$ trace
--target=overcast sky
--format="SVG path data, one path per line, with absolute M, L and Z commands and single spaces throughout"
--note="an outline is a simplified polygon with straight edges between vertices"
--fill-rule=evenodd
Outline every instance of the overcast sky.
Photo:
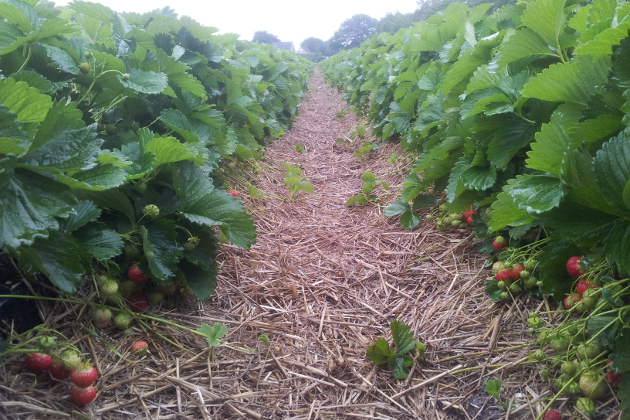
M 374 18 L 378 19 L 389 13 L 399 11 L 405 13 L 413 12 L 417 5 L 417 0 L 318 0 L 306 2 L 291 0 L 240 0 L 236 1 L 186 0 L 104 0 L 95 2 L 105 5 L 118 12 L 132 12 L 143 13 L 168 6 L 180 15 L 188 15 L 204 25 L 218 28 L 221 33 L 238 33 L 241 40 L 251 40 L 255 31 L 266 31 L 277 36 L 280 40 L 285 42 L 292 41 L 297 49 L 302 40 L 311 36 L 326 40 L 331 38 L 342 22 L 356 14 L 367 14 Z M 59 6 L 68 4 L 71 0 L 52 0 Z

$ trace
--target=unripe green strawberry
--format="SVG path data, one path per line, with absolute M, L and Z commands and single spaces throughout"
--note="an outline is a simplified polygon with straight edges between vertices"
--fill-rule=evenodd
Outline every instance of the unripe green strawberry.
M 100 291 L 102 296 L 107 297 L 117 294 L 119 286 L 116 280 L 110 279 L 103 282 L 100 286 Z
M 573 377 L 577 371 L 577 365 L 575 362 L 569 361 L 564 361 L 561 365 L 561 372 L 569 377 Z
M 131 77 L 129 73 L 124 73 L 123 75 L 122 73 L 122 78 L 125 80 L 130 80 Z
M 94 325 L 98 328 L 105 328 L 110 322 L 112 317 L 112 313 L 109 309 L 105 308 L 99 308 L 94 311 L 93 316 L 93 321 Z
M 574 396 L 580 394 L 581 390 L 580 386 L 578 382 L 573 382 L 569 384 L 569 385 L 565 390 L 565 394 Z
M 497 284 L 498 288 L 502 290 L 506 290 L 508 286 L 507 282 L 505 281 L 498 281 Z
M 590 360 L 596 357 L 603 352 L 603 348 L 595 342 L 591 342 L 587 343 L 583 343 L 579 345 L 576 354 L 581 360 Z
M 525 280 L 526 279 L 530 278 L 530 272 L 527 270 L 521 270 L 520 273 L 520 278 Z
M 507 268 L 504 262 L 502 261 L 498 261 L 493 264 L 492 269 L 493 273 L 497 274 L 496 273 L 506 270 Z
M 550 374 L 548 369 L 546 368 L 544 368 L 539 371 L 539 373 L 540 377 L 545 380 L 549 379 L 550 378 Z
M 592 399 L 598 399 L 604 397 L 606 394 L 608 389 L 603 377 L 596 372 L 587 370 L 580 376 L 579 384 L 580 388 L 585 396 Z
M 580 412 L 589 417 L 593 416 L 596 412 L 596 407 L 594 402 L 591 398 L 582 397 L 578 399 L 576 403 L 576 407 Z
M 121 295 L 123 298 L 128 300 L 133 294 L 138 292 L 139 290 L 138 286 L 133 281 L 129 280 L 125 281 L 123 281 L 119 286 L 119 291 Z
M 583 293 L 582 302 L 583 304 L 587 310 L 593 310 L 596 306 L 600 296 L 599 289 L 595 289 L 591 288 L 592 289 L 588 289 Z
M 427 214 L 425 217 L 426 220 L 433 220 L 434 218 L 432 214 Z
M 531 273 L 535 270 L 537 263 L 537 261 L 531 259 L 527 259 L 523 264 L 524 268 Z
M 127 258 L 128 259 L 132 261 L 135 261 L 140 258 L 141 254 L 140 250 L 138 246 L 134 244 L 130 244 L 125 247 L 124 251 Z
M 167 296 L 171 296 L 176 293 L 177 288 L 176 284 L 174 282 L 166 285 L 160 285 L 156 286 L 156 290 L 163 294 L 161 295 Z
M 62 366 L 67 370 L 72 370 L 78 366 L 82 362 L 80 355 L 76 351 L 72 350 L 66 350 L 61 354 L 60 359 Z
M 538 281 L 535 277 L 529 277 L 524 280 L 524 286 L 529 289 L 530 289 L 536 286 Z
M 79 66 L 79 69 L 82 74 L 87 74 L 90 72 L 91 68 L 90 64 L 86 62 L 82 62 Z
M 159 215 L 160 211 L 159 207 L 157 205 L 153 204 L 148 204 L 150 205 L 145 206 L 142 213 L 151 217 L 155 217 Z
M 156 290 L 152 290 L 154 291 L 149 292 L 147 296 L 147 299 L 151 304 L 156 305 L 160 303 L 164 297 L 163 294 Z
M 517 294 L 523 291 L 519 283 L 517 282 L 513 282 L 509 287 L 510 292 L 513 294 Z
M 442 219 L 442 223 L 446 226 L 450 226 L 452 221 L 453 220 L 449 217 L 445 217 Z
M 451 226 L 455 228 L 460 228 L 462 225 L 461 221 L 457 220 L 452 220 L 451 222 Z
M 118 130 L 116 126 L 112 124 L 106 124 L 105 127 L 106 134 L 110 136 L 113 136 L 117 134 Z
M 536 351 L 530 354 L 531 359 L 539 362 L 545 360 L 546 356 L 546 355 L 543 350 L 536 350 Z
M 121 330 L 125 330 L 129 325 L 131 321 L 131 317 L 128 313 L 122 312 L 121 311 L 114 319 L 114 323 L 117 328 Z
M 453 214 L 449 214 L 449 216 L 452 220 L 456 220 L 460 221 L 463 220 L 463 214 L 461 213 L 451 213 Z
M 499 296 L 500 299 L 502 300 L 506 300 L 510 299 L 510 296 L 508 292 L 501 292 Z
M 56 347 L 57 346 L 56 341 L 56 337 L 52 336 L 44 336 L 39 339 L 38 343 L 38 347 L 46 352 Z
M 569 341 L 566 337 L 562 336 L 551 339 L 550 346 L 555 352 L 563 352 L 567 350 L 569 346 Z

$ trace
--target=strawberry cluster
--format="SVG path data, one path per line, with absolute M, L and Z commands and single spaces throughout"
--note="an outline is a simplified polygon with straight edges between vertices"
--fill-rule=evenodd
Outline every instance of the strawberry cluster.
M 537 263 L 533 260 L 528 260 L 522 263 L 514 263 L 507 261 L 498 261 L 494 263 L 492 268 L 497 287 L 502 291 L 499 296 L 501 300 L 506 300 L 510 298 L 510 295 L 515 295 L 523 291 L 523 287 L 529 289 L 541 285 L 533 274 Z
M 590 283 L 592 282 L 585 278 L 580 279 L 586 272 L 586 268 L 583 262 L 583 257 L 579 256 L 572 256 L 567 260 L 566 265 L 567 271 L 571 277 L 579 279 L 575 287 L 575 291 L 564 298 L 563 304 L 566 309 L 581 314 L 587 311 L 595 309 L 601 294 L 601 288 L 596 284 Z
M 32 373 L 40 373 L 48 371 L 51 377 L 60 380 L 65 380 L 69 378 L 73 384 L 70 390 L 70 396 L 72 401 L 78 405 L 85 405 L 91 402 L 95 399 L 97 393 L 96 389 L 93 385 L 99 375 L 96 368 L 90 364 L 82 362 L 79 353 L 73 350 L 67 350 L 59 355 L 53 353 L 50 349 L 51 337 L 44 337 L 40 339 L 40 348 L 44 351 L 28 353 L 24 356 L 24 360 L 27 367 Z
M 473 207 L 466 211 L 461 213 L 448 213 L 448 205 L 444 203 L 439 206 L 441 214 L 437 219 L 436 226 L 438 230 L 442 230 L 451 227 L 458 229 L 469 227 L 473 227 L 474 223 L 473 215 L 477 214 L 477 210 Z

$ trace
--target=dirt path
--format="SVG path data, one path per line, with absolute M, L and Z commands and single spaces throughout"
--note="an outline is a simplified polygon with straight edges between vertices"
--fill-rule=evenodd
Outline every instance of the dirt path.
M 227 246 L 216 301 L 205 309 L 240 322 L 227 338 L 230 343 L 250 348 L 261 333 L 271 340 L 271 353 L 260 343 L 260 354 L 245 366 L 238 364 L 239 378 L 228 374 L 223 385 L 244 392 L 267 391 L 246 402 L 249 408 L 267 418 L 298 419 L 333 418 L 426 419 L 436 418 L 489 419 L 506 416 L 482 389 L 487 379 L 504 379 L 504 388 L 524 396 L 519 403 L 533 396 L 522 388 L 529 383 L 522 380 L 524 368 L 508 369 L 526 354 L 524 350 L 497 354 L 492 350 L 518 345 L 524 341 L 511 325 L 527 318 L 516 306 L 495 305 L 483 292 L 485 257 L 476 253 L 471 231 L 437 231 L 429 224 L 410 232 L 384 216 L 380 205 L 371 204 L 349 208 L 344 203 L 361 189 L 361 175 L 368 171 L 397 187 L 404 179 L 397 170 L 407 162 L 402 158 L 393 165 L 387 162 L 398 147 L 387 143 L 361 160 L 352 154 L 362 141 L 349 142 L 349 133 L 358 123 L 353 114 L 344 112 L 345 102 L 316 73 L 292 130 L 269 146 L 262 173 L 255 175 L 256 186 L 266 199 L 245 199 L 256 219 L 259 237 L 249 253 Z M 390 340 L 389 323 L 396 319 L 409 324 L 416 338 L 427 344 L 427 363 L 415 363 L 407 380 L 394 380 L 387 369 L 378 369 L 365 356 L 366 349 L 380 336 Z M 289 194 L 283 181 L 285 169 L 280 162 L 300 167 L 315 189 L 313 194 L 300 193 L 295 201 L 287 201 Z M 470 372 L 453 376 L 444 373 L 472 367 Z M 387 204 L 393 199 L 382 189 L 377 191 Z M 520 415 L 531 419 L 532 412 L 525 404 Z M 296 143 L 305 147 L 305 153 L 296 152 Z M 507 373 L 518 378 L 511 384 Z

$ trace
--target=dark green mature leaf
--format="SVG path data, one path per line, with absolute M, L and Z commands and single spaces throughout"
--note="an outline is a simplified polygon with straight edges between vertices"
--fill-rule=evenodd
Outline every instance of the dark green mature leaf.
M 497 177 L 497 170 L 492 166 L 488 167 L 472 166 L 464 171 L 461 176 L 462 181 L 464 186 L 469 189 L 482 191 L 491 187 L 495 184 Z
M 42 145 L 35 152 L 30 153 L 21 160 L 21 163 L 26 166 L 30 166 L 34 169 L 45 170 L 49 170 L 54 172 L 74 170 L 78 170 L 85 167 L 94 162 L 100 151 L 103 140 L 97 139 L 96 124 L 93 124 L 87 127 L 79 129 L 73 129 L 64 131 L 54 138 Z
M 603 252 L 610 264 L 616 263 L 620 272 L 625 273 L 630 273 L 630 223 L 628 220 L 618 219 L 614 224 L 609 234 L 604 241 L 604 245 Z
M 538 216 L 536 221 L 543 225 L 553 229 L 563 237 L 572 240 L 576 241 L 582 238 L 587 238 L 597 234 L 605 227 L 617 220 L 617 217 L 591 208 L 575 202 L 562 202 L 560 206 Z
M 76 230 L 73 235 L 82 245 L 85 249 L 99 261 L 105 261 L 121 254 L 124 246 L 124 242 L 118 233 L 108 228 L 104 223 L 94 222 L 86 225 Z
M 184 257 L 185 259 L 201 267 L 205 270 L 216 273 L 217 270 L 216 257 L 219 251 L 218 239 L 216 233 L 209 227 L 196 225 L 185 220 L 181 220 L 179 224 L 189 232 L 193 232 L 199 242 L 192 251 L 184 251 Z M 183 244 L 189 241 L 187 233 L 180 231 L 178 238 L 178 243 Z
M 512 197 L 519 208 L 523 209 L 530 213 L 536 214 L 551 210 L 553 208 L 558 206 L 564 195 L 561 181 L 555 177 L 544 175 L 521 175 L 516 177 L 516 183 L 512 185 L 508 192 Z
M 597 335 L 600 342 L 604 345 L 609 345 L 614 343 L 619 328 L 623 325 L 617 314 L 613 316 L 603 315 L 599 316 L 593 316 L 588 318 L 586 325 L 590 336 L 593 336 Z
M 373 345 L 368 347 L 366 357 L 373 362 L 378 365 L 388 363 L 388 360 L 396 355 L 392 348 L 390 346 L 386 339 L 380 337 Z
M 198 142 L 207 143 L 210 138 L 210 128 L 207 124 L 203 124 L 199 121 L 190 119 L 186 116 L 176 109 L 167 109 L 162 112 L 161 117 L 161 121 L 182 136 L 186 142 Z
M 255 242 L 255 227 L 250 215 L 246 211 L 241 201 L 222 190 L 215 190 L 211 180 L 206 176 L 198 166 L 191 162 L 178 162 L 174 168 L 174 187 L 183 204 L 182 215 L 191 222 L 208 226 L 220 225 L 226 235 L 234 245 L 247 249 Z
M 118 78 L 121 84 L 126 87 L 142 93 L 151 94 L 156 94 L 161 93 L 168 87 L 168 78 L 166 74 L 162 73 L 157 73 L 150 71 L 145 71 L 134 68 L 130 70 L 130 77 L 128 81 L 119 75 Z
M 82 120 L 82 112 L 75 107 L 79 104 L 75 102 L 58 101 L 54 103 L 36 132 L 30 152 L 34 152 L 50 141 L 61 136 L 71 136 L 73 131 L 77 130 L 84 129 L 85 125 Z
M 418 194 L 413 201 L 412 210 L 413 212 L 421 208 L 431 207 L 439 201 L 435 196 L 428 194 Z
M 400 225 L 407 229 L 412 229 L 416 227 L 420 224 L 420 216 L 414 211 L 406 211 L 401 215 L 400 220 Z
M 482 125 L 478 125 L 479 128 L 483 128 L 484 131 L 491 131 L 493 136 L 488 146 L 488 158 L 493 166 L 499 169 L 505 169 L 512 158 L 532 141 L 537 130 L 537 126 L 514 115 L 509 114 L 492 118 L 485 121 Z
M 396 349 L 396 353 L 399 355 L 403 355 L 409 352 L 416 345 L 416 341 L 413 337 L 413 333 L 410 331 L 410 327 L 404 323 L 397 320 L 395 320 L 390 323 L 390 327 L 395 345 Z
M 385 207 L 384 211 L 385 217 L 392 217 L 402 213 L 406 211 L 410 211 L 411 208 L 408 202 L 398 199 Z
M 80 201 L 74 208 L 75 214 L 72 214 L 65 219 L 61 220 L 60 225 L 60 229 L 70 233 L 92 221 L 96 220 L 101 215 L 101 210 L 97 207 L 95 203 L 85 200 L 87 201 Z
M 488 224 L 490 228 L 490 232 L 494 232 L 509 226 L 521 226 L 531 223 L 535 220 L 534 216 L 529 214 L 526 210 L 520 208 L 509 192 L 512 187 L 517 181 L 515 178 L 508 180 L 507 185 L 503 187 L 503 192 L 499 193 L 496 200 L 492 204 L 492 211 L 490 215 L 491 218 Z
M 413 359 L 408 356 L 402 356 L 398 355 L 393 357 L 388 360 L 388 365 L 391 371 L 393 376 L 398 379 L 404 379 L 408 377 L 409 373 L 409 368 L 413 363 Z
M 14 51 L 24 43 L 17 41 L 21 38 L 24 38 L 24 33 L 21 31 L 14 25 L 8 22 L 2 20 L 0 23 L 0 56 L 10 53 Z
M 64 292 L 71 294 L 76 292 L 82 281 L 81 277 L 84 272 L 81 262 L 77 243 L 66 234 L 56 231 L 51 231 L 47 238 L 39 238 L 30 246 L 20 248 L 21 254 L 19 260 L 21 265 L 25 266 L 29 264 L 37 270 L 47 276 L 54 285 Z
M 630 375 L 621 375 L 621 384 L 619 385 L 619 389 L 616 394 L 617 397 L 620 401 L 619 405 L 619 409 L 622 413 L 621 412 L 620 420 L 630 420 Z
M 164 282 L 169 283 L 172 279 L 177 268 L 177 264 L 183 254 L 183 250 L 177 243 L 177 237 L 176 224 L 173 220 L 160 219 L 139 227 L 139 232 L 143 239 L 143 247 L 151 273 L 155 278 Z M 150 258 L 147 254 L 152 251 L 154 258 Z
M 615 368 L 623 372 L 627 372 L 630 371 L 630 328 L 622 328 L 612 346 L 612 352 L 608 358 L 613 361 Z
M 117 188 L 114 188 L 102 191 L 76 190 L 73 191 L 76 197 L 83 200 L 90 200 L 97 204 L 101 208 L 117 210 L 127 216 L 129 220 L 135 223 L 136 219 L 136 212 L 129 198 L 124 192 Z
M 601 149 L 598 151 L 594 160 L 595 171 L 598 185 L 607 201 L 619 208 L 628 211 L 630 208 L 626 207 L 623 198 L 623 194 L 627 183 L 630 178 L 630 139 L 622 132 L 618 137 L 614 138 L 603 144 Z
M 0 173 L 0 217 L 2 221 L 0 229 L 0 247 L 17 248 L 22 244 L 31 245 L 36 237 L 47 237 L 50 231 L 58 230 L 59 226 L 56 217 L 65 217 L 73 213 L 73 208 L 78 202 L 68 187 L 49 178 L 24 169 L 12 169 L 11 158 L 0 159 L 0 165 L 3 169 Z
M 218 269 L 216 266 L 211 269 L 207 269 L 183 259 L 179 262 L 178 267 L 185 277 L 187 285 L 198 299 L 204 301 L 216 294 L 216 277 Z
M 566 262 L 571 256 L 578 255 L 582 255 L 582 251 L 574 244 L 555 240 L 549 242 L 543 249 L 541 254 L 539 254 L 539 276 L 544 285 L 543 290 L 548 294 L 552 295 L 556 302 L 562 302 L 563 298 L 570 292 L 573 282 L 572 278 L 568 274 L 566 268 Z
M 126 173 L 124 169 L 113 165 L 108 164 L 106 165 L 99 165 L 87 170 L 78 172 L 71 177 L 60 174 L 56 174 L 57 179 L 61 182 L 75 189 L 86 189 L 96 191 L 101 191 L 117 187 L 123 184 L 126 180 Z

